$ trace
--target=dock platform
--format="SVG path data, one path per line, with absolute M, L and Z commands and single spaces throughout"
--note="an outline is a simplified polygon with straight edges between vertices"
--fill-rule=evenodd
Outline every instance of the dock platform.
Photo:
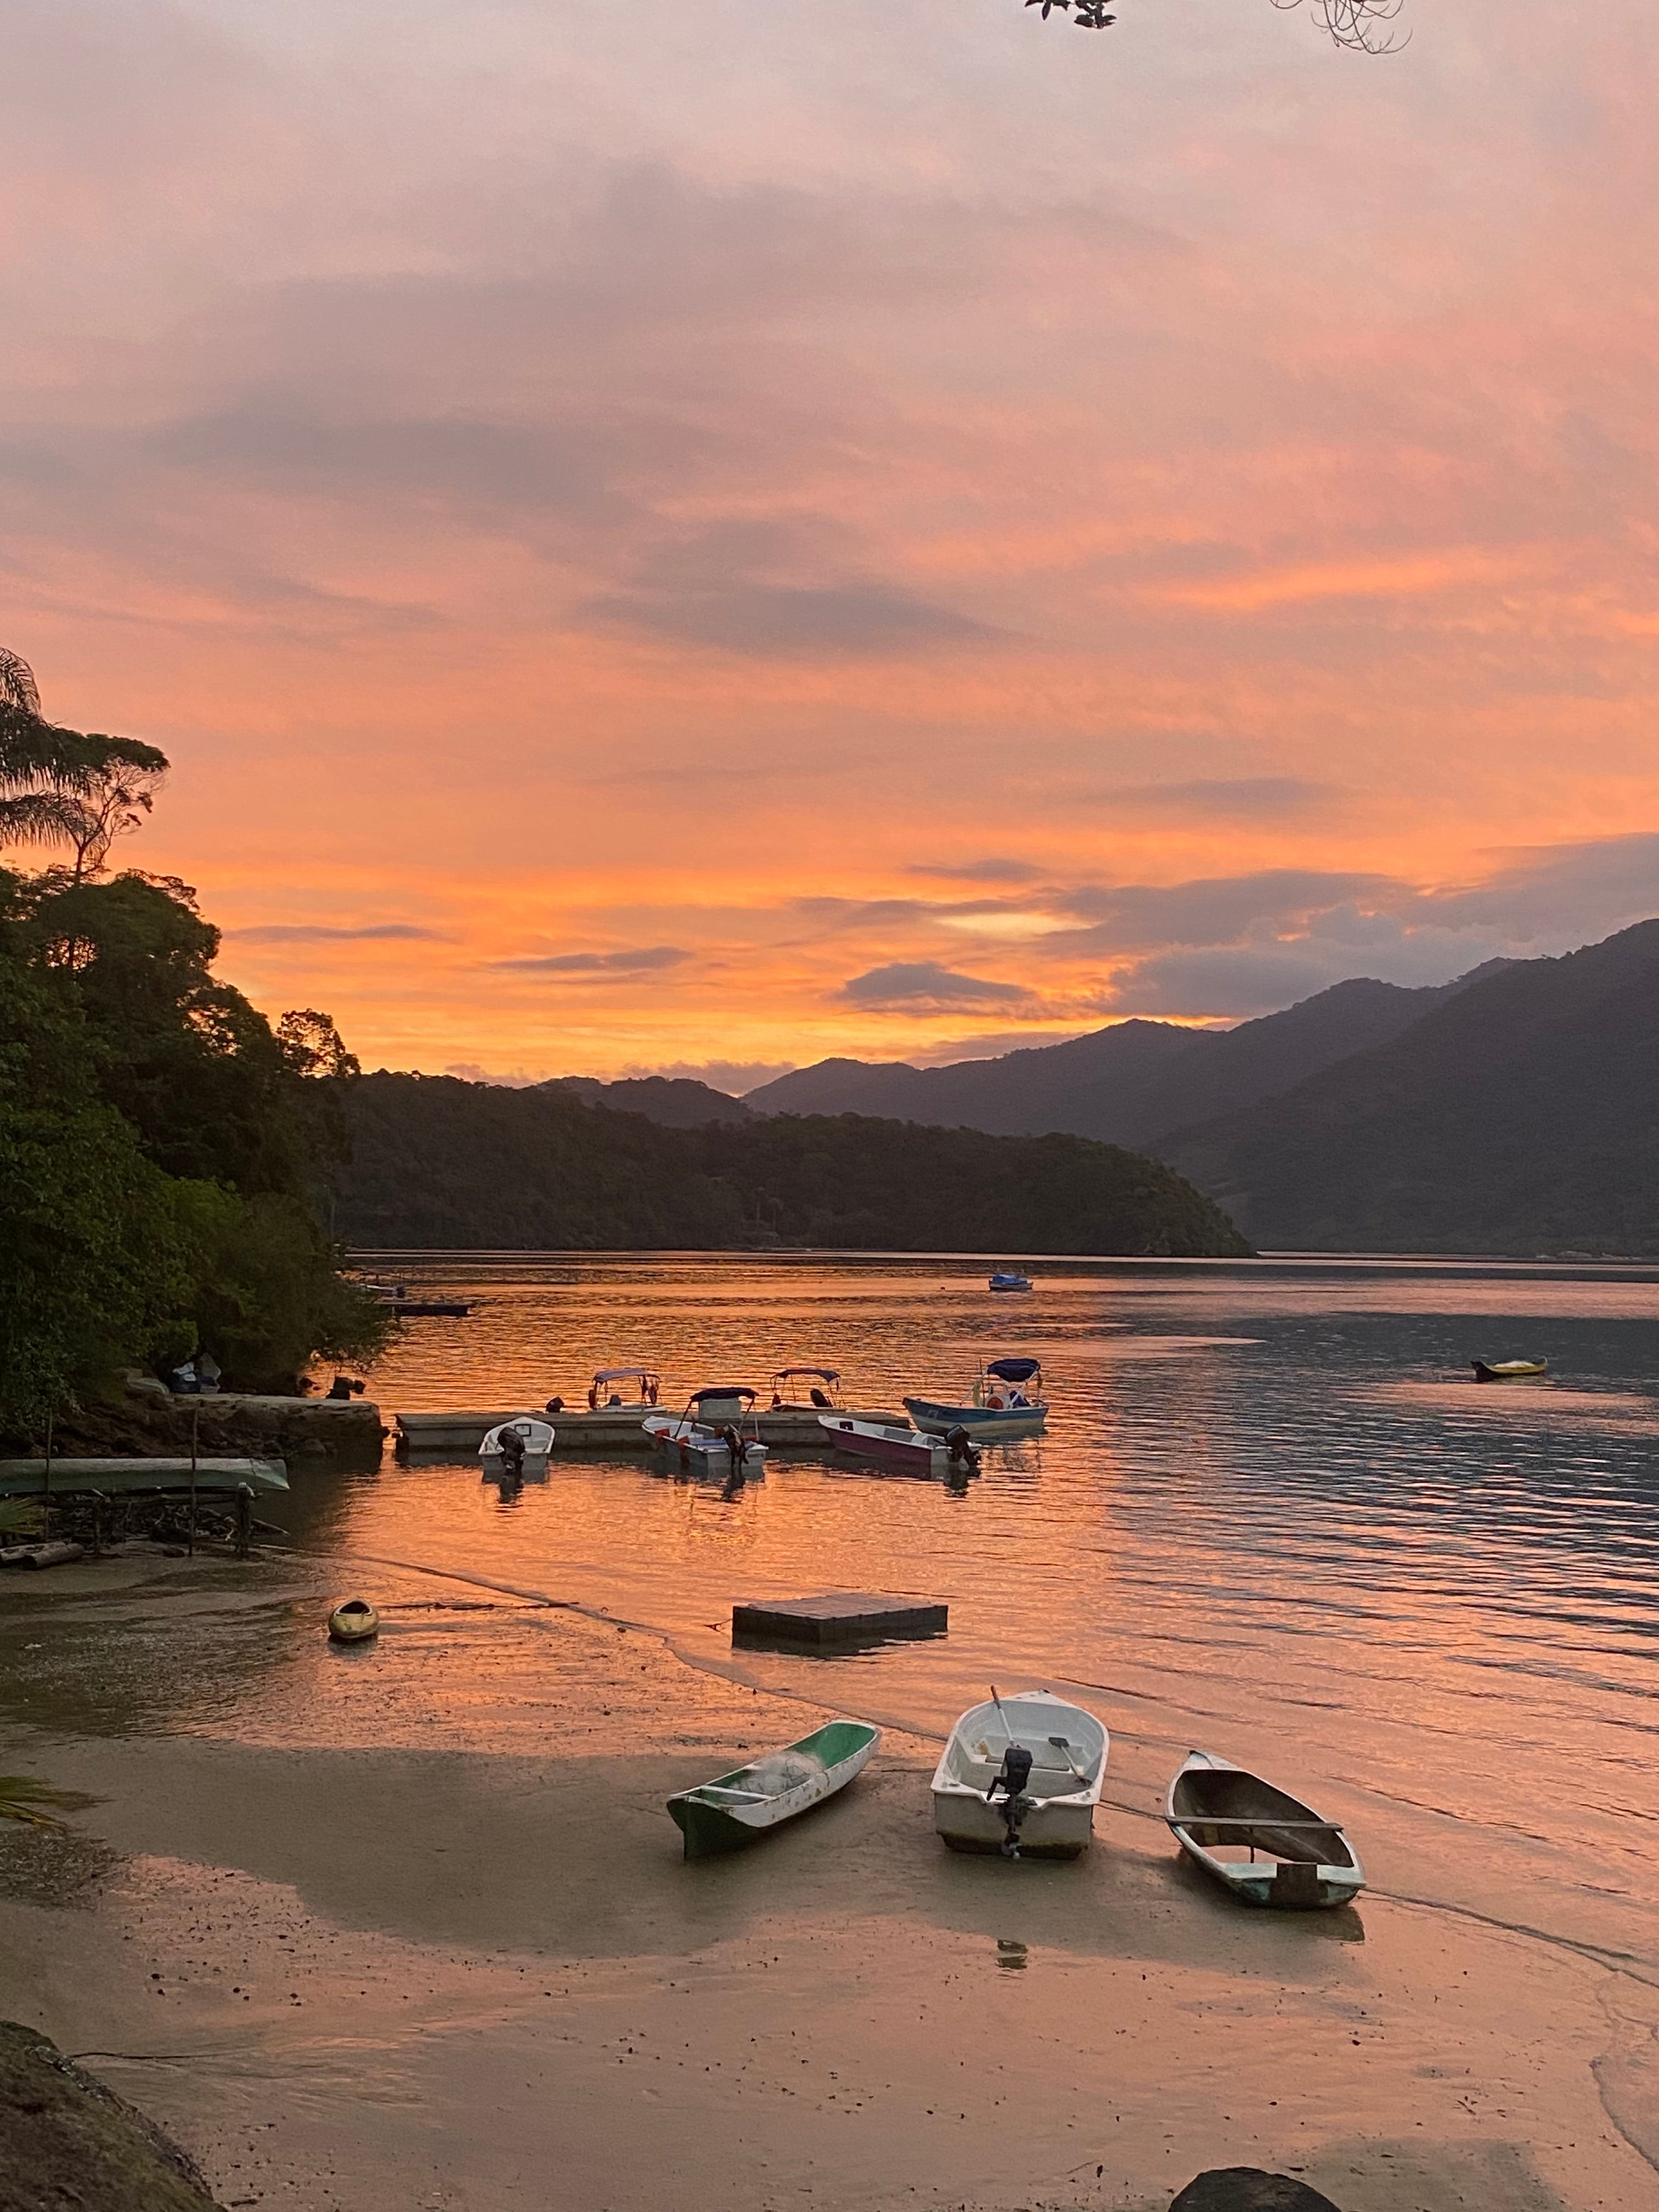
M 771 1648 L 827 1653 L 893 1640 L 927 1638 L 948 1632 L 948 1605 L 944 1602 L 872 1592 L 837 1592 L 798 1599 L 744 1603 L 732 1607 L 732 1641 Z
M 554 1452 L 651 1452 L 656 1448 L 643 1428 L 641 1413 L 580 1407 L 550 1414 L 540 1408 L 520 1405 L 495 1411 L 412 1412 L 394 1414 L 397 1449 L 406 1453 L 475 1455 L 484 1432 L 502 1422 L 528 1416 L 550 1421 L 555 1429 Z M 759 1412 L 754 1419 L 760 1440 L 769 1447 L 793 1446 L 827 1450 L 830 1448 L 816 1412 L 795 1409 Z M 904 1416 L 860 1413 L 857 1418 L 907 1424 Z M 666 1404 L 656 1410 L 677 1417 L 679 1408 Z M 745 1421 L 744 1435 L 755 1432 Z

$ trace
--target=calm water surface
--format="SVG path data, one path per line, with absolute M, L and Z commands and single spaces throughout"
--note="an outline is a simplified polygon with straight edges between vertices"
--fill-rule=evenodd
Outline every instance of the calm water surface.
M 1659 1786 L 1655 1778 L 1659 1677 L 1659 1282 L 1648 1273 L 1315 1264 L 1052 1264 L 1030 1298 L 994 1298 L 960 1259 L 460 1255 L 396 1269 L 477 1301 L 470 1320 L 411 1322 L 370 1378 L 385 1412 L 581 1400 L 592 1369 L 636 1362 L 661 1368 L 670 1396 L 713 1380 L 764 1384 L 775 1366 L 809 1362 L 842 1368 L 852 1403 L 965 1389 L 981 1358 L 1016 1351 L 1042 1358 L 1054 1411 L 1044 1438 L 991 1450 L 969 1492 L 785 1452 L 738 1498 L 665 1476 L 647 1459 L 555 1457 L 549 1478 L 506 1504 L 472 1465 L 394 1463 L 358 1476 L 300 1470 L 283 1513 L 304 1541 L 489 1576 L 659 1626 L 687 1655 L 730 1664 L 729 1607 L 745 1597 L 868 1586 L 949 1598 L 949 1638 L 830 1662 L 741 1654 L 750 1679 L 936 1734 L 985 1686 L 1071 1686 L 1114 1731 L 1103 1839 L 1141 1850 L 1166 1848 L 1152 1817 L 1178 1758 L 1199 1744 L 1262 1767 L 1349 1821 L 1377 1889 L 1535 1930 L 1659 1974 Z M 1476 1387 L 1466 1363 L 1474 1356 L 1547 1355 L 1546 1383 Z

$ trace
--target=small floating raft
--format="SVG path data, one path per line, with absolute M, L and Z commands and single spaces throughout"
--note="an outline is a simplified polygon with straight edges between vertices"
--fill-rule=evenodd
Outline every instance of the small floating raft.
M 380 1625 L 379 1613 L 368 1601 L 360 1597 L 342 1601 L 329 1615 L 328 1632 L 331 1639 L 342 1644 L 363 1643 L 377 1635 Z
M 1500 1382 L 1540 1376 L 1547 1371 L 1547 1359 L 1512 1359 L 1493 1363 L 1476 1358 L 1471 1362 L 1477 1382 Z
M 1365 1884 L 1361 1862 L 1337 1822 L 1323 1819 L 1296 1797 L 1215 1754 L 1194 1750 L 1170 1784 L 1165 1819 L 1182 1851 L 1234 1894 L 1255 1904 L 1297 1909 L 1337 1905 L 1350 1901 Z
M 860 1772 L 880 1741 L 880 1729 L 854 1720 L 837 1720 L 790 1745 L 666 1801 L 668 1812 L 683 1833 L 685 1860 L 699 1859 L 741 1849 L 841 1791 Z

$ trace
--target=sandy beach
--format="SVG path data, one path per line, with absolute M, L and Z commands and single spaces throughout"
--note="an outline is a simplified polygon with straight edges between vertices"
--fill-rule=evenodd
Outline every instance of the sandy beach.
M 745 2212 L 786 2205 L 1159 2208 L 1201 2167 L 1249 2163 L 1300 2174 L 1349 2212 L 1628 2212 L 1656 2200 L 1658 1990 L 1620 1962 L 1374 1890 L 1358 1911 L 1292 1917 L 1241 1911 L 1179 1869 L 1161 1826 L 1106 1796 L 1091 1852 L 1073 1867 L 952 1858 L 933 1837 L 927 1785 L 936 1744 L 896 1731 L 848 1796 L 753 1852 L 686 1867 L 664 1796 L 832 1709 L 834 1667 L 816 1708 L 676 1654 L 660 1637 L 450 1577 L 366 1566 L 387 1625 L 368 1650 L 329 1648 L 321 1625 L 342 1565 L 308 1559 L 177 1561 L 140 1553 L 3 1589 L 4 1770 L 35 1773 L 95 1800 L 73 1825 L 98 1850 L 0 1842 L 0 2013 L 41 2027 L 158 2118 L 198 2158 L 223 2203 L 472 2212 L 556 2201 L 638 2212 L 714 2190 Z M 315 1620 L 314 1648 L 233 1706 L 211 1692 L 281 1621 Z

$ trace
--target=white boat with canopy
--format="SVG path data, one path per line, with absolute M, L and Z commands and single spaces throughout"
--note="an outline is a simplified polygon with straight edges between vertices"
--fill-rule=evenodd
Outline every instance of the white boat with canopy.
M 1093 1714 L 1046 1691 L 1033 1691 L 1000 1698 L 994 1687 L 991 1700 L 963 1712 L 955 1724 L 932 1781 L 935 1829 L 953 1850 L 1073 1858 L 1089 1846 L 1109 1749 L 1109 1731 Z
M 757 1392 L 747 1386 L 708 1386 L 692 1393 L 684 1413 L 678 1417 L 664 1413 L 649 1413 L 641 1425 L 647 1434 L 682 1468 L 709 1474 L 756 1476 L 763 1473 L 767 1451 L 759 1437 L 754 1411 Z
M 589 1411 L 644 1415 L 658 1407 L 661 1378 L 656 1371 L 641 1367 L 621 1367 L 596 1370 L 588 1389 L 586 1401 Z

